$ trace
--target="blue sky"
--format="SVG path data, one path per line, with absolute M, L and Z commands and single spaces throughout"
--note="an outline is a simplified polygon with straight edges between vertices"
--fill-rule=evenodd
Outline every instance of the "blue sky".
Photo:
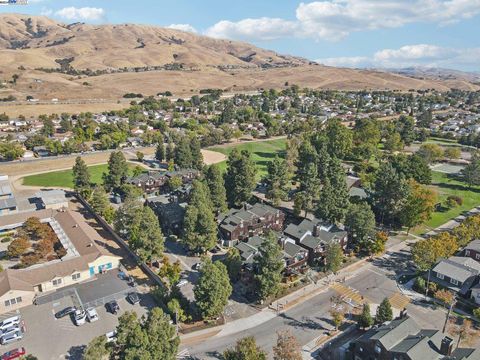
M 14 12 L 48 16 L 67 23 L 78 21 L 94 23 L 136 23 L 169 26 L 214 37 L 248 41 L 258 46 L 271 49 L 281 53 L 301 56 L 329 65 L 355 67 L 387 67 L 430 66 L 480 72 L 480 0 L 331 0 L 311 1 L 277 0 L 244 0 L 240 1 L 218 0 L 132 0 L 29 0 L 29 6 L 0 6 L 0 12 Z

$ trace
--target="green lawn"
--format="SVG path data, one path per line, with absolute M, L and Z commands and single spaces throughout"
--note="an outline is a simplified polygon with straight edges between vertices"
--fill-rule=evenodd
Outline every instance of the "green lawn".
M 238 145 L 234 145 L 226 147 L 218 147 L 208 148 L 210 150 L 222 153 L 227 155 L 235 148 L 239 150 L 247 150 L 251 152 L 253 160 L 254 160 L 257 166 L 259 178 L 267 173 L 267 167 L 269 162 L 272 161 L 275 155 L 284 156 L 287 140 L 285 139 L 277 139 L 275 140 L 243 143 Z M 224 172 L 227 167 L 226 160 L 218 164 Z
M 72 170 L 65 170 L 61 171 L 50 172 L 36 175 L 27 176 L 23 180 L 23 184 L 29 186 L 59 187 L 66 188 L 73 188 L 73 175 Z M 88 167 L 91 177 L 92 183 L 98 184 L 102 183 L 102 177 L 103 173 L 107 172 L 108 166 L 107 164 L 103 164 L 99 165 L 94 165 Z M 129 164 L 130 171 L 136 166 L 132 164 Z
M 432 171 L 432 188 L 438 192 L 440 203 L 444 203 L 445 199 L 450 195 L 455 195 L 460 196 L 463 200 L 463 205 L 450 209 L 442 209 L 433 213 L 432 218 L 426 224 L 415 229 L 415 234 L 421 234 L 439 226 L 463 213 L 475 207 L 480 205 L 480 187 L 476 186 L 470 188 L 462 181 L 460 181 L 453 176 L 443 173 Z

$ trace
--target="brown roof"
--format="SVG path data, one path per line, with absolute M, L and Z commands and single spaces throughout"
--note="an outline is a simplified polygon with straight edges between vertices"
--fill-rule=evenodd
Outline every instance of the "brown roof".
M 37 211 L 31 211 L 21 212 L 9 215 L 0 216 L 0 227 L 7 226 L 13 224 L 17 224 L 25 222 L 28 218 L 32 217 L 36 217 L 40 219 L 53 218 L 55 214 L 55 210 L 49 209 L 45 209 Z

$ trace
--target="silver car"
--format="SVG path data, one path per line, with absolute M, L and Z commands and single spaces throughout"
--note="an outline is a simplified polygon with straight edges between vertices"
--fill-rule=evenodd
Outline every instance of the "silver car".
M 0 337 L 0 343 L 1 345 L 5 345 L 13 342 L 21 340 L 23 337 L 23 335 L 21 331 L 17 331 L 12 333 L 11 333 Z

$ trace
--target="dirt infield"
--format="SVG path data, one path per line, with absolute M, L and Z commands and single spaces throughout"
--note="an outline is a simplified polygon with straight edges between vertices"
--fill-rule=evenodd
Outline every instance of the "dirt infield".
M 209 165 L 222 162 L 223 161 L 227 158 L 224 154 L 210 150 L 202 149 L 202 153 L 204 160 L 205 165 Z

